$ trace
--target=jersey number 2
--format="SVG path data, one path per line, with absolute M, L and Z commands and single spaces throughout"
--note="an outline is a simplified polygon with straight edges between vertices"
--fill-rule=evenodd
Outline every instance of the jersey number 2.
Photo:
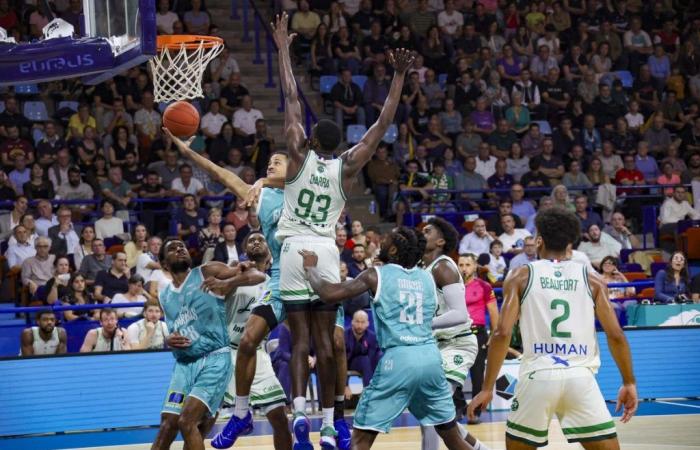
M 399 320 L 400 322 L 410 324 L 423 324 L 423 295 L 421 292 L 403 291 L 399 291 L 399 300 L 402 307 Z
M 561 305 L 563 308 L 563 313 L 559 316 L 554 319 L 551 324 L 551 337 L 570 338 L 571 336 L 571 332 L 558 330 L 559 325 L 568 319 L 570 314 L 570 308 L 569 304 L 566 300 L 560 299 L 553 299 L 550 305 L 550 309 L 554 310 L 558 310 Z
M 306 189 L 302 189 L 299 194 L 297 202 L 300 208 L 295 208 L 294 212 L 299 217 L 303 219 L 309 219 L 315 223 L 322 223 L 326 221 L 331 202 L 330 196 L 326 195 L 320 195 L 316 196 L 311 190 Z M 315 203 L 318 203 L 315 213 L 311 211 Z

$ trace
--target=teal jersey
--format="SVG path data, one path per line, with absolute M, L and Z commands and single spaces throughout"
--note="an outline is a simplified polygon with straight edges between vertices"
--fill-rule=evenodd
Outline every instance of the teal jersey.
M 191 346 L 183 349 L 173 349 L 174 357 L 181 362 L 186 362 L 195 360 L 229 345 L 229 339 L 226 314 L 223 298 L 206 293 L 200 288 L 203 280 L 201 266 L 192 269 L 182 284 L 177 288 L 171 283 L 159 294 L 159 300 L 164 312 L 166 323 L 170 331 L 188 337 L 191 341 Z
M 284 190 L 273 188 L 263 188 L 257 204 L 257 215 L 269 249 L 271 253 L 272 257 L 271 273 L 273 278 L 279 278 L 279 265 L 281 249 L 281 243 L 274 238 L 277 231 L 277 226 L 283 210 L 284 204 Z
M 372 306 L 374 312 L 376 333 L 380 348 L 384 349 L 393 347 L 425 345 L 435 342 L 432 329 L 432 319 L 435 315 L 437 307 L 437 298 L 436 289 L 432 276 L 427 272 L 419 268 L 406 269 L 396 264 L 389 264 L 375 268 L 378 280 L 377 289 Z

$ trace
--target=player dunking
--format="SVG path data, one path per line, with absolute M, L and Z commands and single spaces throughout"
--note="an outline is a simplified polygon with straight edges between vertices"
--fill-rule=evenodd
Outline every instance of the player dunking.
M 234 369 L 235 391 L 234 412 L 226 427 L 211 440 L 212 447 L 223 449 L 231 447 L 239 436 L 252 433 L 253 425 L 252 415 L 249 410 L 251 390 L 257 370 L 257 351 L 261 343 L 277 325 L 287 318 L 279 296 L 280 254 L 281 245 L 274 237 L 277 230 L 277 224 L 283 208 L 283 193 L 282 189 L 263 187 L 251 205 L 257 214 L 250 214 L 258 223 L 267 243 L 272 259 L 269 279 L 264 293 L 255 303 L 245 325 L 245 329 L 238 344 Z M 235 174 L 219 166 L 195 152 L 186 143 L 174 136 L 164 127 L 164 133 L 168 134 L 183 156 L 191 160 L 240 198 L 244 198 L 252 188 Z M 347 370 L 345 354 L 342 313 L 339 309 L 340 317 L 340 329 L 337 318 L 334 339 L 335 352 L 342 358 L 336 358 L 337 368 L 336 395 L 342 397 L 346 382 Z M 267 179 L 258 180 L 257 185 L 264 185 L 275 180 L 283 182 L 286 176 L 287 164 L 287 154 L 283 152 L 274 152 L 270 158 L 267 170 Z M 343 402 L 335 402 L 335 425 L 339 439 L 338 445 L 341 450 L 349 450 L 350 433 L 344 418 Z
M 354 417 L 352 447 L 356 450 L 368 450 L 372 445 L 378 432 L 388 433 L 392 423 L 407 407 L 422 425 L 432 425 L 450 450 L 463 450 L 472 448 L 462 437 L 457 428 L 451 392 L 441 364 L 441 356 L 431 329 L 437 327 L 450 327 L 465 323 L 466 317 L 464 299 L 456 299 L 452 296 L 444 296 L 448 312 L 433 320 L 438 305 L 436 287 L 432 277 L 428 272 L 415 267 L 422 255 L 415 232 L 409 228 L 401 227 L 386 235 L 381 244 L 379 259 L 386 265 L 365 270 L 357 278 L 341 283 L 333 283 L 326 280 L 322 269 L 318 267 L 319 258 L 313 251 L 299 250 L 311 286 L 324 302 L 336 303 L 368 291 L 374 294 L 372 303 L 378 342 L 384 354 L 378 364 L 370 384 L 363 392 Z
M 509 450 L 531 449 L 547 445 L 548 429 L 552 415 L 556 413 L 568 442 L 579 442 L 588 450 L 619 450 L 615 427 L 594 376 L 600 365 L 599 351 L 595 328 L 595 318 L 599 320 L 606 334 L 611 354 L 622 376 L 623 384 L 618 393 L 616 411 L 623 407 L 622 423 L 629 421 L 636 411 L 638 402 L 629 346 L 608 298 L 608 289 L 602 279 L 589 272 L 583 264 L 567 259 L 567 250 L 580 233 L 580 222 L 574 214 L 561 208 L 552 208 L 537 214 L 535 221 L 538 232 L 537 242 L 540 260 L 517 269 L 506 280 L 504 286 L 504 300 L 498 324 L 491 338 L 483 387 L 467 408 L 469 416 L 473 418 L 475 409 L 490 403 L 495 382 L 507 352 L 514 324 L 519 320 L 524 350 L 516 390 L 506 427 L 506 445 Z
M 191 258 L 183 241 L 169 239 L 161 248 L 161 260 L 172 275 L 174 281 L 158 294 L 166 322 L 174 337 L 169 339 L 176 362 L 164 404 L 159 431 L 152 449 L 168 449 L 180 430 L 188 450 L 204 449 L 203 439 L 213 424 L 213 417 L 221 404 L 231 373 L 231 359 L 229 355 L 229 341 L 222 292 L 233 289 L 239 286 L 258 284 L 265 280 L 265 275 L 245 264 L 232 268 L 216 262 L 193 268 Z
M 453 392 L 465 382 L 467 373 L 474 362 L 478 351 L 477 339 L 471 330 L 471 319 L 466 308 L 465 287 L 458 267 L 449 255 L 456 249 L 459 235 L 456 229 L 442 217 L 430 218 L 422 231 L 425 241 L 425 250 L 421 260 L 425 269 L 433 278 L 436 284 L 438 301 L 436 316 L 433 322 L 433 328 L 440 328 L 440 323 L 449 318 L 448 315 L 460 315 L 464 323 L 445 329 L 437 329 L 434 333 L 442 358 L 442 365 Z M 434 428 L 422 426 L 422 450 L 439 450 L 439 440 Z M 488 448 L 461 426 L 457 425 L 458 430 L 463 438 L 476 450 L 488 450 Z M 460 310 L 446 310 L 446 300 L 449 296 L 452 303 L 460 305 Z
M 409 51 L 401 49 L 387 56 L 395 71 L 387 99 L 378 119 L 356 145 L 336 159 L 331 159 L 341 140 L 341 131 L 334 122 L 323 120 L 314 126 L 308 143 L 301 121 L 301 109 L 288 49 L 295 35 L 286 33 L 288 17 L 285 13 L 276 25 L 275 39 L 279 50 L 280 77 L 285 99 L 285 132 L 289 153 L 289 159 L 284 194 L 284 207 L 278 226 L 277 239 L 283 242 L 281 257 L 280 294 L 287 313 L 292 339 L 291 375 L 293 396 L 295 449 L 300 450 L 310 448 L 309 434 L 310 424 L 305 414 L 306 404 L 305 396 L 309 373 L 308 361 L 310 333 L 313 337 L 317 356 L 317 369 L 320 379 L 322 415 L 321 446 L 328 449 L 336 448 L 336 432 L 333 428 L 336 374 L 332 344 L 336 306 L 320 303 L 306 281 L 304 271 L 297 253 L 303 248 L 313 249 L 321 259 L 320 270 L 326 279 L 336 282 L 340 280 L 339 257 L 335 243 L 335 225 L 343 209 L 348 191 L 364 165 L 369 161 L 393 119 L 399 102 L 406 72 L 414 58 Z

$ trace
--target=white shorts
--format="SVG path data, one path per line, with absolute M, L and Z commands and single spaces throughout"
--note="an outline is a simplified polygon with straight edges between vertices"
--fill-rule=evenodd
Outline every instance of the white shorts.
M 286 397 L 283 389 L 275 374 L 270 357 L 264 350 L 258 349 L 256 355 L 257 361 L 255 375 L 251 386 L 250 397 L 250 404 L 263 409 L 264 414 L 275 408 L 286 404 Z M 232 376 L 225 394 L 225 402 L 235 406 L 236 391 L 235 384 L 235 376 Z M 231 347 L 230 353 L 234 371 L 236 362 L 237 350 Z
M 282 244 L 280 260 L 280 297 L 284 304 L 305 304 L 317 300 L 318 296 L 314 293 L 306 279 L 302 257 L 299 253 L 300 250 L 309 250 L 315 252 L 318 256 L 318 262 L 317 266 L 323 278 L 332 283 L 340 283 L 339 253 L 333 239 L 316 236 L 292 236 L 286 238 Z
M 548 442 L 548 429 L 552 416 L 556 415 L 560 422 L 564 435 L 569 443 L 602 440 L 616 437 L 616 428 L 592 372 L 588 368 L 576 367 L 567 369 L 555 369 L 541 370 L 520 376 L 517 385 L 506 427 L 506 437 L 535 446 L 545 446 Z
M 459 337 L 444 341 L 437 340 L 438 348 L 442 357 L 442 364 L 447 380 L 456 384 L 462 386 L 466 380 L 469 370 L 474 363 L 478 352 L 478 343 L 475 334 L 469 334 L 471 335 Z

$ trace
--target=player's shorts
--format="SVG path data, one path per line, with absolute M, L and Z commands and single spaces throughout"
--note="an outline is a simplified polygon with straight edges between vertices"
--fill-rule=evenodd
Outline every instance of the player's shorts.
M 314 293 L 306 279 L 306 274 L 303 268 L 303 261 L 299 251 L 304 249 L 315 252 L 318 256 L 318 262 L 317 267 L 323 278 L 332 283 L 340 283 L 339 255 L 334 239 L 317 236 L 292 236 L 286 238 L 282 245 L 280 260 L 281 273 L 280 278 L 280 295 L 285 307 L 292 305 L 305 305 L 317 300 L 318 296 Z
M 340 328 L 344 330 L 345 327 L 344 310 L 341 304 L 337 309 L 336 314 L 336 319 L 335 326 Z
M 616 428 L 591 370 L 583 367 L 575 367 L 566 369 L 551 369 L 539 370 L 519 377 L 506 427 L 506 437 L 534 446 L 545 446 L 548 442 L 548 431 L 551 418 L 555 414 L 560 422 L 563 433 L 568 442 L 582 442 L 609 439 L 616 436 Z
M 251 313 L 259 316 L 265 319 L 270 330 L 272 330 L 286 319 L 286 312 L 283 304 L 280 298 L 279 283 L 279 276 L 275 277 L 274 273 L 268 282 L 266 289 L 260 297 L 256 300 L 252 306 Z
M 193 397 L 203 402 L 207 407 L 211 415 L 215 414 L 222 402 L 228 384 L 233 372 L 232 367 L 229 348 L 225 347 L 210 353 L 204 357 L 188 363 L 176 362 L 162 411 L 168 413 L 179 415 L 183 409 L 186 397 Z
M 474 363 L 478 352 L 478 344 L 476 336 L 473 333 L 466 336 L 460 336 L 444 341 L 438 340 L 437 344 L 442 358 L 442 365 L 446 377 L 448 381 L 453 382 L 460 386 L 464 383 L 467 377 L 469 370 Z
M 422 425 L 431 426 L 448 423 L 455 419 L 455 410 L 452 398 L 452 392 L 441 367 L 441 358 L 440 353 L 434 344 L 418 346 L 393 347 L 386 350 L 379 362 L 369 385 L 363 391 L 355 413 L 353 427 L 385 433 L 389 432 L 392 422 L 407 408 Z
M 256 354 L 257 361 L 256 365 L 256 369 L 250 392 L 250 405 L 262 408 L 265 413 L 275 408 L 286 404 L 286 397 L 283 389 L 275 374 L 270 357 L 266 352 L 259 348 Z M 231 377 L 225 395 L 226 402 L 235 406 L 236 389 L 235 391 L 235 377 Z M 235 364 L 237 353 L 237 349 L 231 348 L 230 355 L 232 365 L 235 372 Z

